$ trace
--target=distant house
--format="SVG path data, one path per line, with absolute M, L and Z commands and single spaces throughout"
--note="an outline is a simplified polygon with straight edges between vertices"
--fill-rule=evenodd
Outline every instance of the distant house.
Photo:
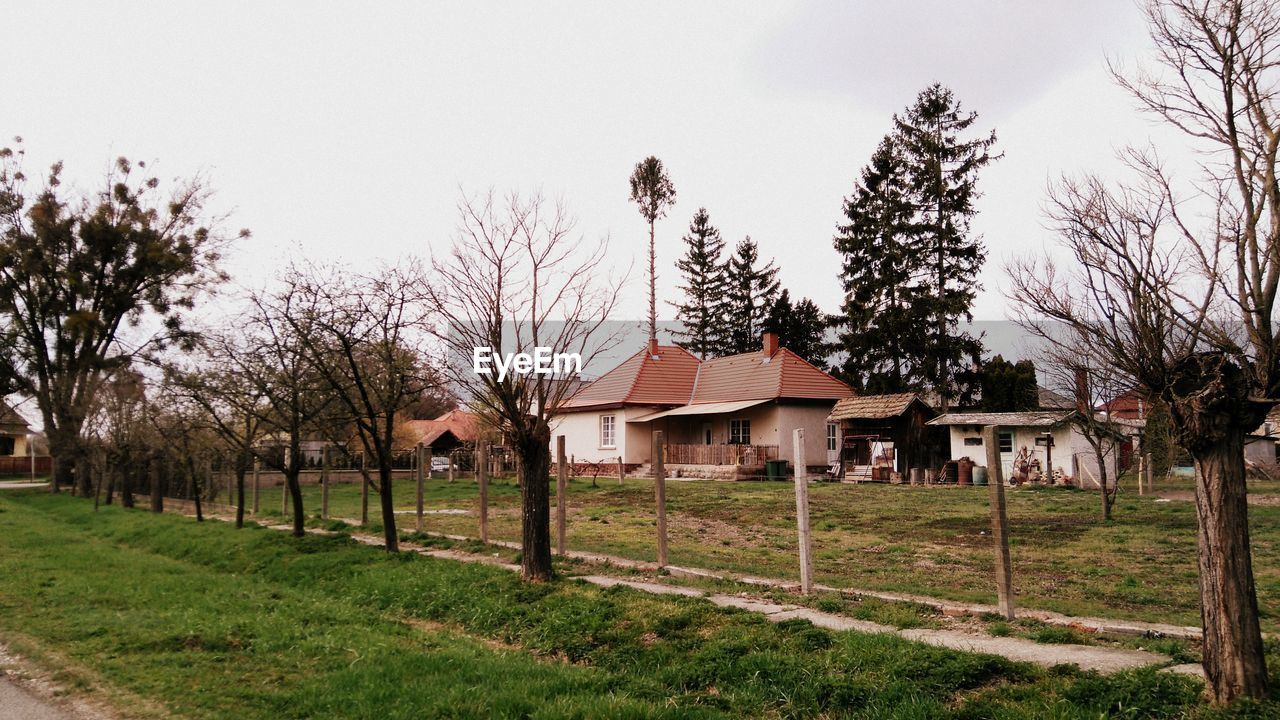
M 400 423 L 400 442 L 406 449 L 420 444 L 431 447 L 433 454 L 447 453 L 457 448 L 474 444 L 477 435 L 476 420 L 472 414 L 459 410 L 454 410 L 430 420 L 413 420 Z
M 935 468 L 946 443 L 946 431 L 928 425 L 928 421 L 937 416 L 937 412 L 915 393 L 881 395 L 863 395 L 845 398 L 837 401 L 828 419 L 838 426 L 839 457 L 832 459 L 839 462 L 845 480 L 888 480 L 874 475 L 881 471 L 904 473 L 911 468 Z
M 1036 464 L 1042 473 L 1048 473 L 1050 462 L 1055 470 L 1061 470 L 1080 487 L 1098 487 L 1100 474 L 1096 457 L 1091 445 L 1072 421 L 1075 410 L 1039 410 L 1023 412 L 993 413 L 948 413 L 928 421 L 930 425 L 949 428 L 951 459 L 969 458 L 980 466 L 987 466 L 987 456 L 982 435 L 983 427 L 990 425 L 1000 426 L 997 438 L 1001 468 L 1006 479 L 1012 478 L 1015 468 L 1027 463 Z M 1117 443 L 1105 456 L 1109 481 L 1113 484 L 1117 475 L 1119 452 Z
M 30 451 L 26 444 L 30 428 L 26 420 L 4 401 L 0 399 L 0 457 L 23 457 L 28 455 Z
M 667 447 L 665 462 L 676 471 L 716 477 L 733 477 L 746 467 L 752 474 L 768 460 L 793 458 L 792 433 L 797 428 L 805 429 L 808 465 L 822 466 L 830 411 L 837 400 L 852 395 L 851 388 L 779 345 L 776 334 L 764 333 L 761 351 L 702 361 L 680 347 L 653 343 L 582 389 L 562 405 L 553 420 L 553 435 L 566 435 L 566 452 L 581 461 L 622 460 L 630 467 L 652 462 L 652 433 L 663 430 Z

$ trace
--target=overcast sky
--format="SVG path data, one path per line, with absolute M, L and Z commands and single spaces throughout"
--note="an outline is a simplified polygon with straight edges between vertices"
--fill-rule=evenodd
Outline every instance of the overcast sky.
M 446 246 L 455 226 L 455 206 L 461 191 L 532 189 L 567 201 L 586 236 L 609 235 L 616 266 L 625 267 L 643 255 L 648 230 L 628 197 L 627 178 L 635 162 L 652 153 L 664 161 L 678 191 L 678 203 L 658 227 L 659 300 L 677 299 L 675 262 L 689 218 L 703 205 L 730 244 L 748 234 L 781 266 L 782 285 L 832 311 L 840 301 L 833 231 L 854 178 L 898 113 L 929 83 L 940 80 L 980 115 L 979 128 L 996 128 L 1005 158 L 983 172 L 976 230 L 984 236 L 990 253 L 975 314 L 980 320 L 1004 318 L 1002 266 L 1008 257 L 1049 243 L 1040 213 L 1046 181 L 1063 172 L 1108 168 L 1115 148 L 1163 133 L 1108 79 L 1106 57 L 1135 60 L 1149 53 L 1139 11 L 1126 0 L 1079 0 L 1070 3 L 940 0 L 912 2 L 748 3 L 76 2 L 21 0 L 6 7 L 5 94 L 0 103 L 0 137 L 24 136 L 31 170 L 64 158 L 68 177 L 90 187 L 114 155 L 153 160 L 164 178 L 205 172 L 233 226 L 254 231 L 228 262 L 237 281 L 260 286 L 292 254 L 361 265 Z M 646 307 L 638 261 L 620 315 L 639 319 Z M 1178 154 L 1180 139 L 1167 133 L 1155 138 L 1166 154 Z

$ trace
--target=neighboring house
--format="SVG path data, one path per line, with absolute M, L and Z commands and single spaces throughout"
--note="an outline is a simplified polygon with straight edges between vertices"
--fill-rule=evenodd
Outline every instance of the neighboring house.
M 30 451 L 27 445 L 30 427 L 26 420 L 4 401 L 0 399 L 0 457 L 23 457 L 28 455 Z
M 1136 389 L 1127 391 L 1117 396 L 1103 405 L 1101 409 L 1109 412 L 1114 417 L 1129 420 L 1145 421 L 1150 411 L 1151 405 L 1145 394 Z
M 399 442 L 406 448 L 412 448 L 419 444 L 431 446 L 433 454 L 447 453 L 457 448 L 473 444 L 476 438 L 476 421 L 473 415 L 460 410 L 454 410 L 431 420 L 413 420 L 400 423 L 398 432 Z
M 982 435 L 983 427 L 990 425 L 999 426 L 997 439 L 1002 472 L 1006 480 L 1012 477 L 1015 465 L 1020 459 L 1037 463 L 1041 472 L 1048 472 L 1050 461 L 1054 470 L 1061 470 L 1080 487 L 1098 487 L 1100 473 L 1093 448 L 1072 420 L 1075 411 L 1053 410 L 1001 413 L 948 413 L 929 421 L 929 425 L 947 427 L 950 435 L 950 458 L 957 459 L 968 457 L 981 467 L 988 463 Z M 1105 456 L 1109 484 L 1114 483 L 1117 473 L 1119 452 L 1117 444 Z M 1045 437 L 1052 437 L 1052 448 L 1045 445 Z
M 822 466 L 829 414 L 836 400 L 852 395 L 852 389 L 778 344 L 777 335 L 765 332 L 761 351 L 702 361 L 683 349 L 654 342 L 587 386 L 564 403 L 553 420 L 553 435 L 566 435 L 566 452 L 578 460 L 592 462 L 622 458 L 625 465 L 634 466 L 652 462 L 652 433 L 662 430 L 667 446 L 665 463 L 676 471 L 720 477 L 735 475 L 739 467 L 758 468 L 768 459 L 793 460 L 793 430 L 804 428 L 807 446 L 807 465 Z
M 906 473 L 909 468 L 935 468 L 947 442 L 945 429 L 928 426 L 928 421 L 939 415 L 916 393 L 853 396 L 839 400 L 829 416 L 828 437 L 834 436 L 838 424 L 839 456 L 831 458 L 830 462 L 840 461 L 845 480 L 885 480 L 889 478 L 874 477 L 878 468 L 886 468 L 890 472 Z

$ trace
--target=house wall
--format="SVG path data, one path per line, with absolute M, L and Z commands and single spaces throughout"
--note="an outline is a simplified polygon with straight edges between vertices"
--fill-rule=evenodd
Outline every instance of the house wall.
M 1276 464 L 1277 459 L 1276 450 L 1276 442 L 1274 438 L 1251 437 L 1246 439 L 1244 447 L 1244 454 L 1246 462 L 1257 464 L 1272 465 Z
M 1053 431 L 1054 446 L 1052 450 L 1053 467 L 1072 477 L 1082 487 L 1097 487 L 1094 481 L 1101 476 L 1092 447 L 1078 429 L 1072 426 L 1061 426 Z M 1030 449 L 1032 458 L 1039 460 L 1042 469 L 1047 469 L 1047 448 L 1035 445 L 1035 440 L 1044 430 L 1039 427 L 1001 427 L 1001 432 L 1013 432 L 1013 452 L 1001 455 L 1002 470 L 1006 479 L 1011 475 L 1013 459 L 1023 447 Z M 987 464 L 985 445 L 965 445 L 965 438 L 978 438 L 981 442 L 982 428 L 977 426 L 950 426 L 951 460 L 967 456 L 977 464 L 983 466 Z M 1117 473 L 1119 449 L 1118 445 L 1111 448 L 1106 457 L 1107 472 L 1110 483 L 1114 483 Z
M 828 461 L 826 438 L 827 418 L 835 407 L 833 402 L 829 405 L 810 406 L 784 405 L 779 407 L 780 459 L 786 460 L 794 469 L 795 455 L 793 429 L 803 428 L 805 437 L 805 463 L 811 467 L 824 467 Z
M 626 464 L 639 464 L 649 461 L 652 441 L 648 423 L 627 423 L 626 420 L 655 412 L 660 408 L 653 407 L 628 407 L 604 410 L 575 412 L 558 415 L 551 420 L 552 443 L 551 448 L 554 457 L 557 436 L 563 434 L 566 438 L 566 454 L 578 461 L 597 462 L 623 457 Z M 615 448 L 600 447 L 600 417 L 612 414 L 615 418 Z

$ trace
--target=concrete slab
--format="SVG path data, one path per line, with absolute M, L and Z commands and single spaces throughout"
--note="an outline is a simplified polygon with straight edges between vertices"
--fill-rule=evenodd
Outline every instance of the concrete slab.
M 768 603 L 764 601 L 737 596 L 719 594 L 708 597 L 711 602 L 721 607 L 735 608 L 767 615 L 800 609 L 800 606 Z
M 1143 651 L 1067 644 L 1044 644 L 1019 638 L 981 636 L 949 631 L 916 629 L 899 631 L 898 635 L 907 639 L 950 649 L 999 655 L 1012 660 L 1030 662 L 1049 667 L 1060 664 L 1074 664 L 1083 669 L 1109 673 L 1131 668 L 1167 663 L 1169 659 L 1165 656 Z
M 769 620 L 777 622 L 792 619 L 802 619 L 810 621 L 815 626 L 834 631 L 851 631 L 880 634 L 896 632 L 895 628 L 875 623 L 819 611 L 807 608 L 800 608 L 795 610 L 789 610 L 767 615 Z
M 627 580 L 608 576 L 588 575 L 586 576 L 576 576 L 577 579 L 602 587 L 624 586 L 652 594 L 665 595 L 674 595 L 690 597 L 702 597 L 706 594 L 696 589 L 650 582 Z

